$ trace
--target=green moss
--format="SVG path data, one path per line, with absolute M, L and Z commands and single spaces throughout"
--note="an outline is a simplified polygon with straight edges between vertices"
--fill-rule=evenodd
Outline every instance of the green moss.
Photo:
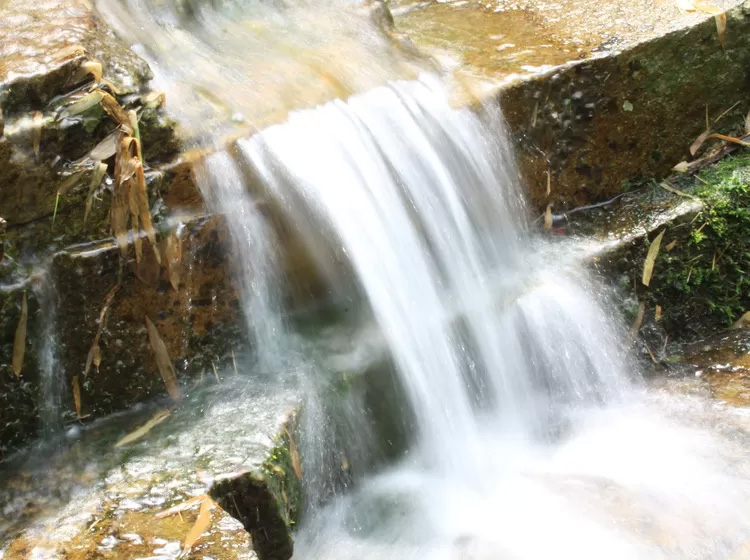
M 729 326 L 743 313 L 750 308 L 750 214 L 750 152 L 726 159 L 699 174 L 694 192 L 704 203 L 704 209 L 676 239 L 677 243 L 671 251 L 662 250 L 656 265 L 650 293 L 653 302 L 662 306 L 664 323 L 668 331 L 683 337 L 687 335 L 702 335 L 715 329 Z M 669 237 L 665 237 L 665 245 L 669 247 Z

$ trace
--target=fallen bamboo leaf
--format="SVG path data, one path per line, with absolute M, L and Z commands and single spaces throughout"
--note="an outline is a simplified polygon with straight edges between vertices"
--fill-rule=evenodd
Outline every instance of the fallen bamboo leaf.
M 106 295 L 103 301 L 102 307 L 99 314 L 98 321 L 97 330 L 95 334 L 93 342 L 88 354 L 84 370 L 84 375 L 85 377 L 88 373 L 93 363 L 97 362 L 96 367 L 98 368 L 101 361 L 101 352 L 99 346 L 99 341 L 104 328 L 106 315 L 111 304 L 116 294 L 120 287 L 120 284 L 115 284 Z
M 544 229 L 549 231 L 552 227 L 552 205 L 548 204 L 545 212 L 544 221 Z
M 108 159 L 116 154 L 122 132 L 118 129 L 116 129 L 96 145 L 89 154 L 90 158 L 97 161 L 102 161 Z
M 81 393 L 78 375 L 74 375 L 72 379 L 72 383 L 73 401 L 77 419 L 81 419 Z
M 101 81 L 103 72 L 101 63 L 94 61 L 86 60 L 81 63 L 72 78 L 72 83 L 75 84 L 83 81 L 86 77 L 90 75 L 94 83 L 97 84 Z
M 21 311 L 18 323 L 15 331 L 12 360 L 12 369 L 16 376 L 19 377 L 23 368 L 27 333 L 28 309 L 26 292 L 24 292 L 22 297 L 21 306 Z
M 105 175 L 108 167 L 106 164 L 100 162 L 95 167 L 89 187 L 89 192 L 86 199 L 84 217 L 83 222 L 85 226 L 92 207 L 95 194 Z
M 714 14 L 717 31 L 719 42 L 722 49 L 724 51 L 726 46 L 727 28 L 727 16 L 725 12 Z
M 57 191 L 58 196 L 64 196 L 70 192 L 74 187 L 78 185 L 86 172 L 85 170 L 81 170 L 75 172 L 70 175 L 58 186 Z
M 181 395 L 174 365 L 170 358 L 166 346 L 153 322 L 146 315 L 145 322 L 147 327 L 149 340 L 152 348 L 155 354 L 158 370 L 164 382 L 168 394 L 175 400 L 179 400 Z
M 750 311 L 746 311 L 732 326 L 733 329 L 746 328 L 750 327 Z
M 285 427 L 284 429 L 288 439 L 289 443 L 289 452 L 291 460 L 294 473 L 298 480 L 302 480 L 303 475 L 303 471 L 299 453 L 296 447 L 296 443 L 289 430 Z
M 551 193 L 551 171 L 548 167 L 546 174 L 547 175 L 546 192 L 546 196 L 549 197 Z
M 143 157 L 141 147 L 141 140 L 138 122 L 138 118 L 137 114 L 135 110 L 129 110 L 127 113 L 130 125 L 133 131 L 133 136 L 136 140 L 137 152 L 137 156 L 142 163 L 143 161 Z
M 659 182 L 659 186 L 667 191 L 680 196 L 696 200 L 700 200 L 699 198 L 691 194 L 685 193 L 685 192 L 675 188 L 665 181 L 664 181 L 660 183 Z
M 717 138 L 725 141 L 743 146 L 748 147 L 750 146 L 750 142 L 744 140 L 729 136 L 717 133 L 709 135 L 709 138 Z
M 129 433 L 117 442 L 114 447 L 120 447 L 136 441 L 148 433 L 156 426 L 168 418 L 171 414 L 171 410 L 162 410 L 158 412 L 149 420 L 144 424 L 135 430 Z
M 127 134 L 132 134 L 132 127 L 127 113 L 112 95 L 105 92 L 101 92 L 101 98 L 99 102 L 104 111 L 117 123 L 124 128 Z
M 165 255 L 167 269 L 170 285 L 176 291 L 178 291 L 180 279 L 180 268 L 182 260 L 182 242 L 181 237 L 175 232 L 171 232 L 166 240 Z
M 636 316 L 630 330 L 629 335 L 631 339 L 635 339 L 642 325 L 645 314 L 645 310 L 646 306 L 645 301 L 640 302 Z
M 704 132 L 699 135 L 689 148 L 690 155 L 694 156 L 700 148 L 711 133 L 710 129 L 706 129 Z
M 665 227 L 658 235 L 651 244 L 649 248 L 644 266 L 642 278 L 642 283 L 648 287 L 650 283 L 654 267 L 655 261 L 658 255 L 662 239 L 666 230 Z
M 663 311 L 661 306 L 657 305 L 656 304 L 655 311 L 655 319 L 657 322 L 661 320 Z
M 670 252 L 674 249 L 677 244 L 677 239 L 675 239 L 666 246 L 666 250 L 669 252 Z
M 202 501 L 199 514 L 194 524 L 186 536 L 183 545 L 183 550 L 187 551 L 191 549 L 209 527 L 211 520 L 211 510 L 213 507 L 213 502 L 210 498 Z
M 693 2 L 695 9 L 704 13 L 712 15 L 717 15 L 723 13 L 722 9 L 708 2 L 703 2 L 699 0 Z
M 153 91 L 142 97 L 141 102 L 144 107 L 149 108 L 159 108 L 165 105 L 166 100 L 166 96 L 165 92 L 161 91 Z
M 43 126 L 44 122 L 42 113 L 39 111 L 34 111 L 32 119 L 32 126 L 31 131 L 33 152 L 36 158 L 38 158 L 40 154 L 40 149 Z
M 680 173 L 686 173 L 689 169 L 689 165 L 687 161 L 682 161 L 673 167 L 673 170 Z
M 210 496 L 206 494 L 201 494 L 203 495 L 196 496 L 169 508 L 160 512 L 156 513 L 154 517 L 158 519 L 164 518 L 191 509 L 196 506 L 203 503 L 206 500 L 211 500 Z
M 750 110 L 749 110 L 745 118 L 745 134 L 750 134 Z
M 97 90 L 86 94 L 64 108 L 63 117 L 72 117 L 87 111 L 95 106 L 99 105 L 104 97 L 105 92 Z

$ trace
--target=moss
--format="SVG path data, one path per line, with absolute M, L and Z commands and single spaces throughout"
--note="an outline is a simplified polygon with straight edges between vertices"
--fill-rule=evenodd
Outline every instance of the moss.
M 663 249 L 657 260 L 649 298 L 663 308 L 663 319 L 666 330 L 680 338 L 696 335 L 700 336 L 717 329 L 729 326 L 750 307 L 750 206 L 750 154 L 745 153 L 726 159 L 699 174 L 694 192 L 704 203 L 704 208 L 695 219 L 680 231 L 668 232 L 662 245 L 668 247 L 672 241 L 677 241 L 671 251 Z

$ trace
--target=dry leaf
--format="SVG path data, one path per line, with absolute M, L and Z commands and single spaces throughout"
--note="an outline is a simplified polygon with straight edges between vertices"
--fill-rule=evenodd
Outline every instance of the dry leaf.
M 168 393 L 174 400 L 179 400 L 181 395 L 174 365 L 170 357 L 166 346 L 153 322 L 146 315 L 145 322 L 147 327 L 149 340 L 152 348 L 155 354 L 158 368 Z
M 747 311 L 735 322 L 732 329 L 746 328 L 750 327 L 750 311 Z
M 711 133 L 709 129 L 707 129 L 697 137 L 695 141 L 690 145 L 689 151 L 691 156 L 695 156 L 697 152 Z
M 684 161 L 679 163 L 673 167 L 673 170 L 680 173 L 685 173 L 689 170 L 689 166 L 688 162 Z
M 83 81 L 86 77 L 90 75 L 94 83 L 97 84 L 101 81 L 103 72 L 101 63 L 94 61 L 87 61 L 82 62 L 76 72 L 73 76 L 72 81 L 73 84 Z
M 160 519 L 188 510 L 202 503 L 206 500 L 211 500 L 210 496 L 206 494 L 201 494 L 203 495 L 196 496 L 178 504 L 168 509 L 155 514 L 155 518 Z
M 57 196 L 65 196 L 69 192 L 76 186 L 78 185 L 86 172 L 87 171 L 83 170 L 74 173 L 69 176 L 58 186 L 57 191 Z
M 544 229 L 549 231 L 552 227 L 552 205 L 548 204 L 545 212 L 544 221 Z
M 96 367 L 98 368 L 101 362 L 101 354 L 99 346 L 99 342 L 105 323 L 105 318 L 108 310 L 116 294 L 121 285 L 117 284 L 112 287 L 105 297 L 99 315 L 97 328 L 92 345 L 87 356 L 87 359 L 84 370 L 84 377 L 88 374 L 92 364 L 96 363 Z
M 209 528 L 211 520 L 211 510 L 213 507 L 213 502 L 210 498 L 202 501 L 199 514 L 194 524 L 186 536 L 183 545 L 184 550 L 190 550 L 199 539 L 205 531 Z
M 717 133 L 709 135 L 709 138 L 716 138 L 732 143 L 747 147 L 750 147 L 750 142 L 744 140 L 729 136 Z
M 717 15 L 723 13 L 722 9 L 710 3 L 699 1 L 693 1 L 693 5 L 696 10 L 709 14 L 713 15 Z
M 101 94 L 101 98 L 99 102 L 104 111 L 117 123 L 125 130 L 127 134 L 132 134 L 132 127 L 127 113 L 112 95 L 102 91 Z
M 662 239 L 666 230 L 667 229 L 663 229 L 650 245 L 644 265 L 642 280 L 643 284 L 648 287 L 650 282 L 654 267 L 655 261 L 659 252 Z
M 96 90 L 92 92 L 82 96 L 66 107 L 63 113 L 63 117 L 72 117 L 85 112 L 95 106 L 100 104 L 105 94 L 106 93 L 100 90 Z
M 151 108 L 158 108 L 164 106 L 166 100 L 166 96 L 165 92 L 161 91 L 153 91 L 142 97 L 141 102 L 144 107 Z
M 32 141 L 32 147 L 35 157 L 38 158 L 40 154 L 40 149 L 43 126 L 44 122 L 42 113 L 38 111 L 33 112 L 31 133 Z
M 675 239 L 666 246 L 666 250 L 669 252 L 670 252 L 674 249 L 677 244 L 677 239 Z
M 107 160 L 108 159 L 116 154 L 122 132 L 118 129 L 111 133 L 100 142 L 97 145 L 89 154 L 90 158 L 97 161 Z
M 745 132 L 746 134 L 750 134 L 750 112 L 749 110 L 745 118 Z
M 657 305 L 656 304 L 655 311 L 655 319 L 657 322 L 661 320 L 663 311 L 661 306 Z
M 696 200 L 700 200 L 699 198 L 693 195 L 684 192 L 671 186 L 670 184 L 664 181 L 658 184 L 660 187 L 674 194 L 688 198 Z
M 182 258 L 182 242 L 181 237 L 175 232 L 171 232 L 167 238 L 165 249 L 165 256 L 168 275 L 170 284 L 175 291 L 179 289 L 180 273 L 180 269 Z
M 16 376 L 19 378 L 23 367 L 26 344 L 28 313 L 27 297 L 24 291 L 22 298 L 21 307 L 21 311 L 14 338 L 12 361 L 12 369 Z
M 72 386 L 73 398 L 74 406 L 77 418 L 80 419 L 81 417 L 81 392 L 80 388 L 79 379 L 77 375 L 72 377 Z
M 289 452 L 292 464 L 293 470 L 298 480 L 301 480 L 303 475 L 303 471 L 301 462 L 298 450 L 297 451 L 295 440 L 287 427 L 285 425 L 284 430 L 287 437 L 289 444 Z
M 85 227 L 88 216 L 90 213 L 96 191 L 105 175 L 107 170 L 107 165 L 103 163 L 98 163 L 94 169 L 89 187 L 89 192 L 86 200 L 85 207 L 84 218 L 83 222 Z
M 726 45 L 727 27 L 727 18 L 726 13 L 723 12 L 719 14 L 715 14 L 715 19 L 719 42 L 722 49 L 725 49 Z
M 629 334 L 631 339 L 635 338 L 642 325 L 645 314 L 646 305 L 645 301 L 640 303 L 635 319 L 631 327 Z
M 161 410 L 154 415 L 150 420 L 140 427 L 126 435 L 116 443 L 114 447 L 120 447 L 136 441 L 148 433 L 151 429 L 165 420 L 171 415 L 171 410 Z
M 549 197 L 551 193 L 551 170 L 548 168 L 546 173 L 547 177 L 546 192 L 546 196 Z

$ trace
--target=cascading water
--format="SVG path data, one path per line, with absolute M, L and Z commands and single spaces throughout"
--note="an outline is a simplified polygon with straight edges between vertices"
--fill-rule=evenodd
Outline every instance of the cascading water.
M 263 130 L 205 158 L 197 176 L 212 208 L 227 216 L 237 252 L 249 324 L 273 368 L 289 362 L 272 358 L 288 351 L 278 297 L 278 261 L 266 223 L 248 193 L 246 176 L 257 177 L 265 195 L 301 233 L 324 276 L 353 276 L 340 284 L 356 286 L 376 322 L 417 425 L 412 446 L 398 464 L 359 481 L 357 488 L 307 516 L 298 534 L 297 559 L 578 558 L 729 558 L 750 538 L 750 471 L 740 463 L 742 440 L 712 439 L 699 429 L 684 429 L 657 413 L 641 393 L 617 327 L 612 325 L 582 267 L 524 228 L 524 207 L 501 119 L 490 110 L 480 113 L 450 107 L 448 90 L 432 74 L 403 78 L 392 58 L 367 57 L 361 81 L 353 64 L 336 67 L 338 74 L 322 73 L 338 99 L 290 115 L 279 125 L 251 119 L 258 94 L 240 31 L 245 24 L 211 16 L 209 9 L 194 20 L 187 33 L 172 32 L 151 42 L 140 26 L 128 23 L 169 84 L 179 84 L 177 107 L 190 115 L 191 128 L 201 130 L 201 98 L 227 117 L 216 129 L 225 134 L 232 118 Z M 308 60 L 294 49 L 320 47 L 318 39 L 336 26 L 311 31 L 294 17 L 287 30 L 304 29 L 303 37 L 273 43 L 273 60 Z M 263 53 L 263 44 L 253 34 L 247 52 Z M 200 93 L 195 100 L 179 92 L 192 82 Z M 228 35 L 212 43 L 217 20 Z M 304 67 L 320 77 L 318 59 Z M 344 257 L 343 270 L 330 260 L 333 253 Z M 684 418 L 685 412 L 661 402 L 666 410 Z M 208 132 L 210 149 L 220 145 L 215 134 Z M 283 91 L 260 80 L 265 93 Z M 367 46 L 381 43 L 365 33 Z

